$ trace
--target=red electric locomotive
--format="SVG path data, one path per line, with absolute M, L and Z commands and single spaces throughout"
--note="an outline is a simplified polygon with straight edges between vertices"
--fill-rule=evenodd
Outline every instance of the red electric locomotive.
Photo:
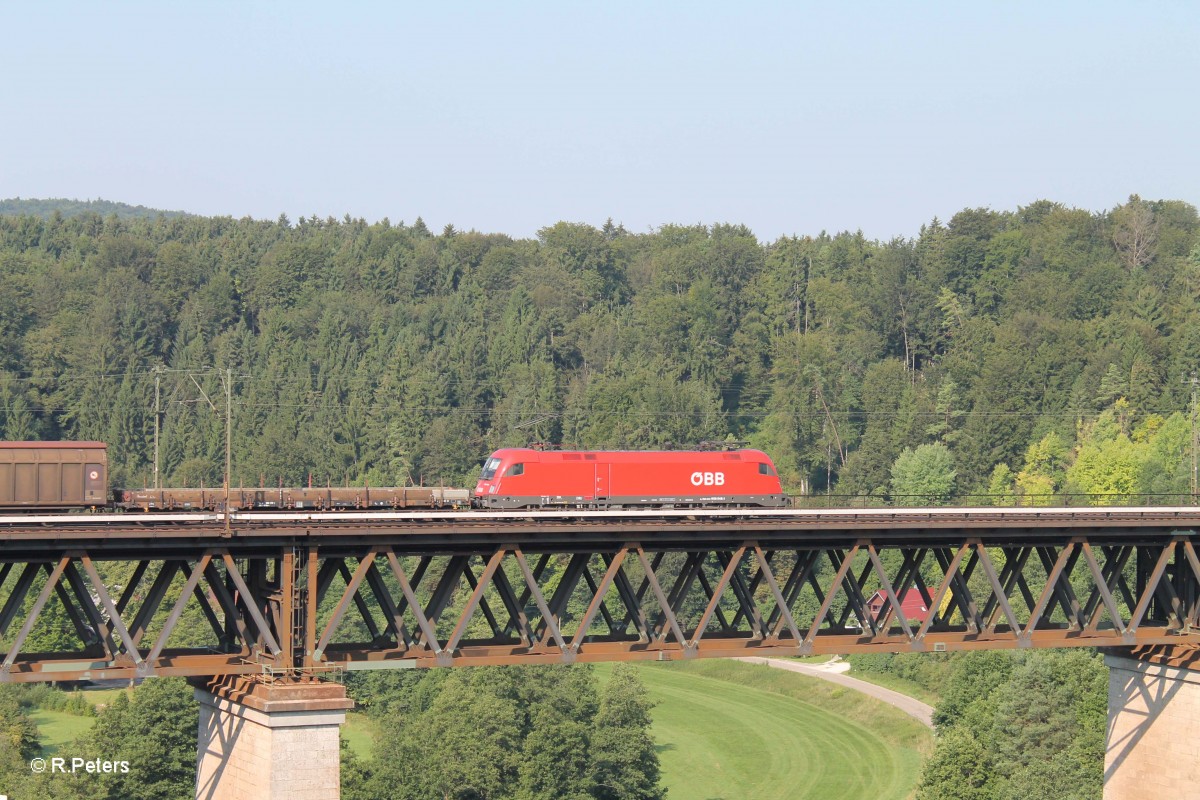
M 778 507 L 786 503 L 778 476 L 771 459 L 762 451 L 745 449 L 726 451 L 562 451 L 509 448 L 496 451 L 486 461 L 473 495 L 474 505 L 487 508 L 574 507 L 616 508 L 633 507 L 687 507 L 716 505 Z

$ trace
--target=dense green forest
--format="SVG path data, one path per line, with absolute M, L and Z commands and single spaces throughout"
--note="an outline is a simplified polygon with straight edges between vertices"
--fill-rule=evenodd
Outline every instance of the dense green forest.
M 916 238 L 874 242 L 859 232 L 758 241 L 744 225 L 666 226 L 647 234 L 559 221 L 528 241 L 507 236 L 347 218 L 263 221 L 196 217 L 0 216 L 0 435 L 7 439 L 74 438 L 108 441 L 115 480 L 134 486 L 151 480 L 156 379 L 162 398 L 162 475 L 175 485 L 221 482 L 224 458 L 224 369 L 232 374 L 234 482 L 468 483 L 488 450 L 540 440 L 589 447 L 655 447 L 724 439 L 749 441 L 774 456 L 790 492 L 943 502 L 989 493 L 997 502 L 1046 502 L 1084 493 L 1109 503 L 1144 494 L 1171 495 L 1189 491 L 1189 379 L 1200 363 L 1200 224 L 1195 207 L 1180 201 L 1146 201 L 1136 198 L 1100 214 L 1041 200 L 1012 212 L 966 208 L 946 223 L 933 219 Z
M 34 199 L 11 198 L 0 200 L 0 215 L 20 216 L 24 215 L 35 216 L 48 219 L 57 215 L 63 217 L 71 217 L 83 214 L 114 215 L 121 219 L 140 218 L 176 217 L 187 216 L 183 211 L 167 211 L 100 199 L 84 201 L 58 198 Z
M 590 666 L 536 666 L 395 672 L 364 672 L 347 679 L 348 692 L 380 727 L 372 758 L 363 761 L 343 754 L 343 797 L 347 800 L 447 798 L 513 800 L 660 800 L 667 794 L 660 786 L 659 756 L 649 732 L 651 703 L 634 667 L 617 664 L 608 683 L 601 690 Z
M 925 761 L 916 800 L 1091 800 L 1103 794 L 1108 674 L 1097 650 L 1060 650 L 981 651 L 938 654 L 851 655 L 856 673 L 894 675 L 937 696 L 934 718 L 938 739 L 934 753 Z
M 114 691 L 115 699 L 99 712 L 78 693 L 68 694 L 53 686 L 34 684 L 0 685 L 0 785 L 13 798 L 55 798 L 59 800 L 182 800 L 195 797 L 196 734 L 199 714 L 190 687 L 182 678 L 147 680 L 130 692 Z M 38 729 L 30 714 L 41 708 L 52 708 L 79 716 L 95 716 L 95 724 L 73 739 L 63 752 L 51 753 L 39 748 Z M 73 758 L 129 763 L 131 769 L 106 773 L 81 769 L 75 772 L 31 769 L 31 759 L 52 757 Z

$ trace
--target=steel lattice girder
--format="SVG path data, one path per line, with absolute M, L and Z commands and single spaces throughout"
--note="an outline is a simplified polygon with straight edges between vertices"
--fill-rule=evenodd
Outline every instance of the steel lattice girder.
M 155 560 L 120 558 L 104 549 L 64 549 L 41 558 L 0 563 L 0 681 L 66 680 L 270 672 L 283 674 L 330 669 L 446 666 L 861 652 L 912 652 L 993 648 L 1200 644 L 1200 563 L 1191 531 L 1160 536 L 1040 536 L 987 541 L 984 537 L 948 535 L 898 543 L 894 537 L 854 535 L 837 542 L 733 540 L 712 546 L 660 545 L 650 538 L 597 547 L 560 546 L 527 553 L 536 543 L 471 544 L 434 551 L 394 537 L 378 543 L 307 541 L 266 548 L 228 541 Z M 26 646 L 53 604 L 61 608 L 79 647 L 68 652 L 34 653 Z M 117 599 L 102 579 L 97 564 L 130 574 Z M 928 610 L 923 618 L 906 618 L 901 599 L 916 591 Z M 208 636 L 204 646 L 167 647 L 173 635 Z

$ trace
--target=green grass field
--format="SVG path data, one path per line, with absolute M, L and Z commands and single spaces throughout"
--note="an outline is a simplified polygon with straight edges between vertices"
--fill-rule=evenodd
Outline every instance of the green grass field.
M 29 714 L 38 727 L 39 739 L 43 755 L 47 757 L 57 754 L 58 750 L 92 727 L 95 721 L 95 717 L 80 717 L 62 712 L 43 709 L 35 709 Z
M 120 688 L 114 688 L 110 689 L 91 689 L 83 691 L 85 698 L 91 703 L 99 708 L 103 707 L 114 701 L 116 697 L 128 691 L 128 689 Z
M 346 741 L 348 747 L 356 755 L 362 758 L 371 758 L 377 728 L 374 722 L 364 712 L 351 712 L 347 714 L 346 722 L 340 729 L 341 738 Z
M 68 744 L 78 736 L 90 729 L 95 722 L 95 718 L 78 716 L 60 711 L 37 708 L 29 714 L 38 726 L 39 740 L 44 756 L 48 757 L 56 754 L 61 747 Z M 97 689 L 83 691 L 84 696 L 91 704 L 103 708 L 126 689 Z
M 757 800 L 814 798 L 856 800 L 863 798 L 904 800 L 913 793 L 924 754 L 932 750 L 933 738 L 928 729 L 889 706 L 852 691 L 819 680 L 762 666 L 715 660 L 665 665 L 639 664 L 639 674 L 656 703 L 653 732 L 659 747 L 664 782 L 676 800 Z M 612 672 L 610 665 L 597 666 L 602 681 Z

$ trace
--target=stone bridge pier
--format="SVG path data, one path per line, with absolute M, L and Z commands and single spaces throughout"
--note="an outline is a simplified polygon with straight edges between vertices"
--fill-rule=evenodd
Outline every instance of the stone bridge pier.
M 200 705 L 196 791 L 196 800 L 336 800 L 340 795 L 340 755 L 339 730 L 347 710 L 353 707 L 342 685 L 314 680 L 291 682 L 269 682 L 256 677 L 231 676 L 193 682 L 194 694 Z
M 1200 796 L 1200 649 L 1193 646 L 1147 646 L 1124 650 L 1112 650 L 1104 659 L 1109 668 L 1108 717 L 1103 795 L 1105 800 L 1141 800 L 1160 797 L 1186 798 Z

